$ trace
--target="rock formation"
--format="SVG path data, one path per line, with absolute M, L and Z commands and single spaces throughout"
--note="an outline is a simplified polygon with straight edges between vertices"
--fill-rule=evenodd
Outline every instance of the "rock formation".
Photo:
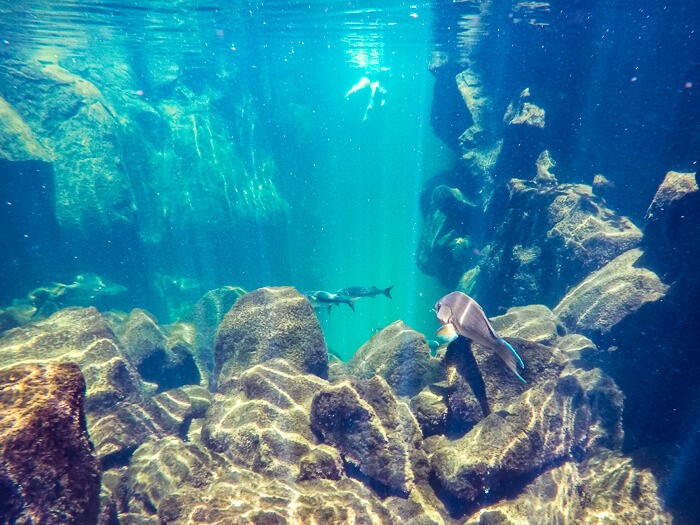
M 549 515 L 584 522 L 605 508 L 631 522 L 670 523 L 656 494 L 656 478 L 621 455 L 623 396 L 613 380 L 596 366 L 596 347 L 582 336 L 565 334 L 553 313 L 542 305 L 513 309 L 493 322 L 524 359 L 526 384 L 516 380 L 494 353 L 459 338 L 432 358 L 423 336 L 398 320 L 373 337 L 343 370 L 327 380 L 328 358 L 324 340 L 308 299 L 291 287 L 257 289 L 236 301 L 219 325 L 215 347 L 219 381 L 210 392 L 192 374 L 175 375 L 193 382 L 165 390 L 181 363 L 167 348 L 174 327 L 163 328 L 145 311 L 135 310 L 128 315 L 111 315 L 109 323 L 94 309 L 70 308 L 8 332 L 0 341 L 0 377 L 35 378 L 21 391 L 39 400 L 43 382 L 82 386 L 79 368 L 84 370 L 87 386 L 85 427 L 74 407 L 61 443 L 83 443 L 83 454 L 71 455 L 71 472 L 90 472 L 79 481 L 90 484 L 92 492 L 60 493 L 41 484 L 24 500 L 12 469 L 32 468 L 26 454 L 6 466 L 0 488 L 10 494 L 12 505 L 0 507 L 10 517 L 49 497 L 68 512 L 89 514 L 82 523 L 232 522 L 317 523 L 371 522 L 440 525 L 499 518 L 504 524 L 529 519 L 541 508 Z M 81 398 L 73 387 L 49 391 L 72 402 L 52 402 L 54 407 L 73 407 Z M 45 413 L 37 405 L 25 406 L 21 421 L 35 421 Z M 0 387 L 11 393 L 15 379 L 2 380 Z M 14 441 L 2 438 L 0 450 L 12 450 Z M 46 456 L 53 466 L 46 475 L 66 466 Z M 157 371 L 144 368 L 149 359 L 161 363 Z M 26 364 L 34 359 L 55 362 L 44 366 Z M 102 482 L 98 508 L 97 491 L 100 461 Z M 94 455 L 89 446 L 88 433 L 95 445 Z
M 0 521 L 7 523 L 44 523 L 48 525 L 96 523 L 99 507 L 100 467 L 87 433 L 83 405 L 85 382 L 78 366 L 72 363 L 42 365 L 20 365 L 0 370 Z

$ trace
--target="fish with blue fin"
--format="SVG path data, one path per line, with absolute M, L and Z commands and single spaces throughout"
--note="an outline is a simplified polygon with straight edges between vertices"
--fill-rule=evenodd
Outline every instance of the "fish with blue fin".
M 469 339 L 483 347 L 492 350 L 504 361 L 506 365 L 521 381 L 526 382 L 519 372 L 518 368 L 524 369 L 524 364 L 517 352 L 507 341 L 497 335 L 480 305 L 472 298 L 461 292 L 453 292 L 446 295 L 437 302 L 435 306 L 436 317 L 443 326 L 438 330 L 436 335 L 445 341 L 452 341 L 460 335 Z

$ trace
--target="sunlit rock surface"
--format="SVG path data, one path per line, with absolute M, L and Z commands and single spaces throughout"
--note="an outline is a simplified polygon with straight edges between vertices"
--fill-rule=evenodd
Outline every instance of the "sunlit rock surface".
M 477 277 L 473 279 L 466 276 L 459 285 L 477 298 L 487 311 L 498 307 L 531 304 L 536 301 L 553 308 L 569 288 L 577 284 L 591 272 L 600 268 L 624 252 L 638 245 L 642 236 L 641 232 L 632 222 L 609 209 L 604 202 L 594 195 L 589 186 L 572 184 L 552 186 L 514 179 L 510 181 L 507 201 L 499 219 L 500 223 L 485 255 L 479 263 Z M 495 281 L 503 284 L 495 289 L 488 288 Z
M 60 363 L 75 361 L 86 377 L 86 428 L 95 450 L 91 465 L 101 464 L 102 488 L 90 499 L 95 518 L 100 524 L 215 523 L 405 523 L 415 525 L 444 525 L 458 523 L 523 523 L 541 516 L 587 523 L 617 511 L 629 523 L 666 523 L 653 476 L 621 456 L 623 395 L 613 380 L 598 367 L 598 348 L 581 334 L 566 333 L 552 312 L 541 304 L 514 308 L 493 322 L 523 358 L 527 383 L 520 382 L 494 353 L 460 338 L 431 356 L 423 337 L 398 320 L 368 341 L 354 363 L 335 362 L 330 379 L 318 372 L 329 367 L 326 346 L 310 303 L 291 287 L 259 289 L 238 299 L 221 322 L 217 334 L 217 361 L 223 381 L 207 385 L 187 374 L 172 374 L 182 364 L 169 353 L 173 340 L 197 341 L 196 324 L 180 323 L 163 328 L 145 310 L 101 315 L 96 309 L 67 308 L 45 319 L 9 330 L 0 340 L 0 375 L 12 373 L 14 363 L 44 360 Z M 152 366 L 144 366 L 153 355 L 165 357 Z M 78 374 L 75 365 L 51 364 L 47 367 L 66 367 Z
M 0 520 L 4 523 L 83 524 L 96 523 L 97 518 L 100 486 L 100 467 L 87 433 L 83 405 L 85 382 L 78 367 L 70 362 L 65 364 L 34 365 L 24 364 L 0 370 Z
M 644 253 L 639 249 L 633 249 L 622 254 L 572 288 L 554 309 L 555 312 L 570 331 L 594 336 L 608 333 L 621 321 L 649 302 L 659 301 L 666 293 L 669 287 L 662 282 L 655 273 L 639 265 L 638 262 Z
M 444 379 L 444 371 L 439 359 L 433 358 L 424 335 L 413 330 L 401 321 L 396 321 L 376 334 L 355 353 L 347 363 L 348 373 L 353 377 L 368 379 L 375 375 L 382 376 L 399 396 L 412 396 L 418 393 L 424 386 Z
M 215 360 L 214 377 L 221 384 L 243 372 L 249 367 L 277 357 L 284 357 L 303 371 L 325 377 L 328 369 L 327 347 L 317 318 L 307 298 L 290 286 L 276 288 L 262 288 L 249 293 L 239 299 L 227 314 L 219 326 L 215 343 Z

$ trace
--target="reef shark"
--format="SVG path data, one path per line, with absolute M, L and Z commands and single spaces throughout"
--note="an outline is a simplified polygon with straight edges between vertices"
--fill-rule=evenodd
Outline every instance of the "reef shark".
M 526 382 L 518 371 L 518 366 L 524 370 L 524 363 L 514 348 L 502 338 L 498 336 L 478 303 L 467 295 L 461 292 L 452 292 L 439 300 L 435 306 L 436 317 L 443 326 L 437 331 L 437 336 L 450 342 L 460 335 L 467 338 L 484 347 L 493 351 L 504 361 L 507 366 L 521 381 Z

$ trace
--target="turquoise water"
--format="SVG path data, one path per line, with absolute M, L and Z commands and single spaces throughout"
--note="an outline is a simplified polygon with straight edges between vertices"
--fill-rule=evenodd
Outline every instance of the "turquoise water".
M 175 159 L 160 172 L 126 172 L 133 192 L 142 184 L 157 195 L 139 198 L 138 247 L 112 244 L 97 263 L 91 250 L 73 247 L 64 268 L 54 268 L 36 280 L 24 274 L 19 278 L 37 285 L 72 279 L 71 270 L 96 272 L 129 287 L 133 299 L 166 322 L 178 317 L 158 280 L 186 279 L 198 293 L 220 285 L 243 285 L 246 289 L 287 283 L 303 291 L 320 289 L 334 292 L 346 286 L 395 286 L 392 300 L 362 300 L 353 314 L 347 306 L 320 316 L 330 348 L 346 359 L 378 329 L 399 318 L 427 334 L 436 328 L 430 309 L 442 289 L 419 272 L 414 261 L 422 224 L 418 196 L 424 181 L 452 164 L 455 154 L 435 137 L 430 126 L 430 108 L 434 79 L 425 66 L 431 51 L 432 13 L 429 5 L 364 6 L 349 8 L 332 3 L 289 6 L 285 3 L 229 5 L 189 4 L 78 2 L 5 6 L 5 14 L 19 25 L 4 27 L 4 56 L 91 72 L 97 86 L 116 104 L 158 103 L 157 88 L 179 76 L 193 90 L 191 95 L 206 108 L 208 83 L 215 86 L 221 70 L 233 75 L 250 71 L 254 77 L 240 79 L 248 93 L 245 107 L 236 101 L 227 106 L 225 85 L 212 113 L 236 127 L 236 110 L 250 128 L 247 147 L 260 149 L 258 157 L 271 159 L 271 176 L 285 207 L 283 223 L 274 228 L 247 229 L 243 239 L 232 239 L 219 247 L 216 230 L 227 228 L 225 215 L 213 212 L 205 195 L 193 203 L 181 202 L 191 216 L 168 227 L 195 237 L 181 248 L 182 235 L 168 238 L 148 215 L 156 216 L 186 193 L 195 192 L 188 169 L 202 172 L 212 168 L 200 159 Z M 365 118 L 368 93 L 344 96 L 364 75 L 380 80 L 386 92 L 384 103 Z M 224 207 L 234 208 L 224 174 L 221 181 L 212 181 L 206 192 L 225 193 Z M 221 264 L 217 262 L 229 250 L 249 252 Z M 208 211 L 212 216 L 203 235 L 191 222 L 204 220 Z M 122 86 L 115 85 L 125 67 L 134 76 Z M 99 73 L 91 66 L 97 61 L 109 66 Z M 238 150 L 245 161 L 257 152 Z M 185 295 L 191 301 L 197 294 L 188 289 Z M 296 129 L 283 129 L 294 118 Z M 115 268 L 114 257 L 125 259 Z M 157 144 L 161 138 L 143 137 Z M 135 163 L 145 163 L 142 153 Z M 249 122 L 246 111 L 255 115 Z M 171 258 L 173 248 L 180 256 Z
M 375 333 L 399 318 L 431 340 L 439 324 L 432 309 L 437 299 L 458 288 L 474 294 L 491 318 L 515 307 L 541 303 L 551 309 L 588 275 L 586 263 L 613 259 L 604 245 L 592 242 L 580 268 L 542 247 L 557 236 L 548 229 L 559 220 L 534 200 L 520 209 L 512 205 L 513 179 L 533 180 L 537 156 L 548 150 L 556 183 L 584 185 L 584 209 L 619 227 L 628 218 L 646 236 L 650 205 L 668 172 L 697 173 L 700 147 L 700 19 L 694 3 L 520 2 L 306 2 L 22 1 L 0 1 L 0 307 L 34 298 L 63 282 L 72 298 L 55 307 L 96 305 L 103 311 L 149 310 L 164 325 L 186 318 L 199 297 L 218 287 L 294 286 L 300 291 L 335 291 L 352 286 L 392 288 L 392 299 L 379 295 L 317 312 L 330 352 L 346 361 Z M 693 469 L 699 432 L 696 344 L 698 330 L 696 260 L 689 256 L 699 241 L 692 205 L 668 219 L 644 249 L 657 252 L 658 278 L 674 288 L 667 299 L 668 309 L 627 329 L 625 341 L 595 333 L 601 353 L 593 364 L 612 376 L 625 394 L 625 453 L 634 451 L 642 465 L 669 460 L 661 491 L 672 505 L 690 507 L 698 481 Z M 525 102 L 546 113 L 544 128 L 525 131 L 506 122 L 508 107 L 525 108 Z M 531 247 L 528 227 L 545 231 Z M 680 274 L 664 268 L 684 260 Z

